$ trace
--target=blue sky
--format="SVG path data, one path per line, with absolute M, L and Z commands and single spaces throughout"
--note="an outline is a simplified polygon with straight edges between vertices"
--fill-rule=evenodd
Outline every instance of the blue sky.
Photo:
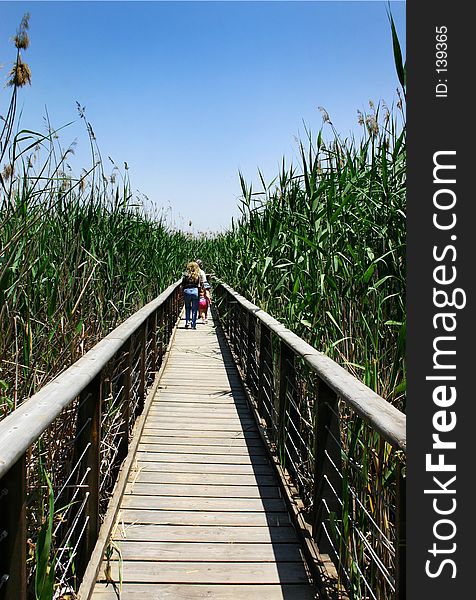
M 394 66 L 386 1 L 314 1 L 116 2 L 0 2 L 0 115 L 6 109 L 10 92 L 3 87 L 16 52 L 11 40 L 25 11 L 30 13 L 30 46 L 23 56 L 32 71 L 32 85 L 20 89 L 21 126 L 43 132 L 46 110 L 55 128 L 75 121 L 60 134 L 63 147 L 76 140 L 75 156 L 69 161 L 76 176 L 91 163 L 88 138 L 76 111 L 76 101 L 86 108 L 86 116 L 94 130 L 108 173 L 113 169 L 107 155 L 120 167 L 127 161 L 133 192 L 148 197 L 144 204 L 166 209 L 170 223 L 192 232 L 226 230 L 232 217 L 238 216 L 239 172 L 258 189 L 258 167 L 269 182 L 277 175 L 283 156 L 290 162 L 298 163 L 296 137 L 304 135 L 304 122 L 316 135 L 323 123 L 319 106 L 326 108 L 341 137 L 359 133 L 356 111 L 369 112 L 369 101 L 396 104 L 398 82 Z M 390 3 L 405 56 L 405 2 Z M 324 126 L 324 136 L 332 137 Z

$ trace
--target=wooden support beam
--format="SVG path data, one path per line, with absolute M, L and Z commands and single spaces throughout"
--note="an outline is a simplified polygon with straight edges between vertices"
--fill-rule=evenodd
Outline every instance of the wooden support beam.
M 0 481 L 0 600 L 26 600 L 26 551 L 27 547 L 26 538 L 26 475 L 25 456 L 23 454 Z

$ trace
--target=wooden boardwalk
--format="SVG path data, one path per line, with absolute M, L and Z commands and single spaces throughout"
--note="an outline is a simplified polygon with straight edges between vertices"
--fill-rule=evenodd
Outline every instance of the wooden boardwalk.
M 240 379 L 228 350 L 216 333 L 213 322 L 210 318 L 208 324 L 197 323 L 197 330 L 185 330 L 183 319 L 176 332 L 174 342 L 156 394 L 149 411 L 113 534 L 114 543 L 121 549 L 122 561 L 115 552 L 110 563 L 110 573 L 115 583 L 107 583 L 103 562 L 92 600 L 130 599 L 177 600 L 205 598 L 229 600 L 308 600 L 318 597 L 311 585 L 299 542 L 280 493 L 277 480 L 248 407 Z

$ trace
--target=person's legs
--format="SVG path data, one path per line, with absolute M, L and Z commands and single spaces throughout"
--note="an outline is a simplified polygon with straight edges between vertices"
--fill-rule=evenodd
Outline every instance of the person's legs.
M 199 312 L 199 318 L 201 318 L 202 322 L 205 322 L 206 314 L 206 301 L 204 298 L 200 298 L 199 301 L 198 314 Z
M 191 324 L 193 329 L 197 328 L 196 327 L 196 324 L 198 308 L 199 301 L 198 290 L 195 290 L 195 294 L 191 295 Z
M 186 329 L 189 326 L 191 314 L 192 302 L 192 297 L 194 297 L 190 293 L 189 289 L 185 289 L 184 292 L 185 317 L 185 325 Z

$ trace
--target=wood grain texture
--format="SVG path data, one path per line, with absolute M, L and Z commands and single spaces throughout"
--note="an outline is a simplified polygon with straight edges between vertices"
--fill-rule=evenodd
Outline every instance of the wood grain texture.
M 121 569 L 123 582 L 164 583 L 174 582 L 179 583 L 233 584 L 287 584 L 306 583 L 308 579 L 303 563 L 293 562 L 234 562 L 231 566 L 227 563 L 207 562 L 173 562 L 165 561 L 161 562 L 140 560 L 142 561 L 123 561 L 120 567 L 117 561 L 111 562 L 112 577 L 115 581 L 119 581 L 119 569 Z
M 204 598 L 219 599 L 304 600 L 317 597 L 311 583 L 296 532 L 292 524 L 268 455 L 264 448 L 235 367 L 228 351 L 222 350 L 211 319 L 208 325 L 197 324 L 197 330 L 185 330 L 182 323 L 176 332 L 172 350 L 147 418 L 122 501 L 113 535 L 114 542 L 121 552 L 121 561 L 116 553 L 108 566 L 117 589 L 122 578 L 121 599 L 155 598 L 186 599 Z M 106 585 L 103 564 L 92 600 L 117 599 L 112 582 Z
M 143 496 L 136 494 L 130 494 L 123 497 L 122 507 L 141 508 L 157 510 L 184 510 L 207 511 L 252 511 L 279 512 L 285 510 L 284 500 L 280 499 L 252 498 L 222 498 L 162 496 Z
M 168 510 L 130 509 L 124 509 L 120 511 L 118 518 L 120 523 L 137 524 L 180 525 L 203 525 L 226 526 L 265 526 L 270 525 L 274 526 L 289 525 L 290 519 L 288 513 L 284 512 L 248 511 L 218 511 L 206 510 L 202 511 L 194 510 Z
M 121 587 L 121 600 L 201 600 L 205 599 L 228 600 L 251 600 L 255 599 L 264 600 L 314 600 L 319 597 L 307 584 L 295 585 L 284 584 L 260 585 L 241 585 L 177 584 L 172 583 L 162 584 L 130 584 L 126 583 Z M 119 585 L 116 592 L 112 584 L 99 583 L 96 587 L 94 596 L 95 600 L 118 600 Z
M 293 562 L 302 562 L 302 555 L 300 545 L 289 543 L 282 544 L 238 543 L 197 543 L 149 542 L 147 547 L 140 543 L 126 540 L 119 543 L 122 559 L 127 560 L 191 562 L 197 562 L 203 559 L 207 562 L 274 562 L 278 561 Z

